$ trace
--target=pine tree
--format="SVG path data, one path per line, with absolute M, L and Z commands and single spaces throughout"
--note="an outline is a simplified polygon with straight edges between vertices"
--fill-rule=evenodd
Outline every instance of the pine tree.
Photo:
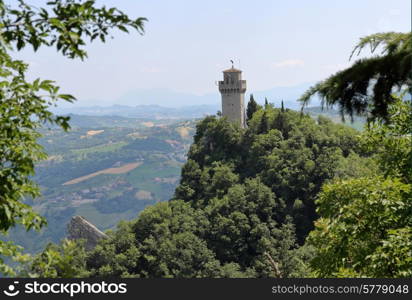
M 338 72 L 325 80 L 318 83 L 306 91 L 299 100 L 303 106 L 307 105 L 313 95 L 318 94 L 323 100 L 326 106 L 338 105 L 342 115 L 347 114 L 353 117 L 354 114 L 363 115 L 369 114 L 371 119 L 377 118 L 381 118 L 387 121 L 390 116 L 388 112 L 388 106 L 396 101 L 393 95 L 395 87 L 399 90 L 405 87 L 411 91 L 412 89 L 412 82 L 410 72 L 412 65 L 411 57 L 412 47 L 412 37 L 411 33 L 403 33 L 390 32 L 386 33 L 378 33 L 361 38 L 360 42 L 354 49 L 351 56 L 358 50 L 358 54 L 365 47 L 370 46 L 373 54 L 377 49 L 382 50 L 380 55 L 375 55 L 369 58 L 363 58 L 358 60 L 350 67 L 344 70 Z
M 269 128 L 269 122 L 268 117 L 266 111 L 265 111 L 262 116 L 259 126 L 258 131 L 259 134 L 263 134 L 268 132 Z
M 260 108 L 256 101 L 255 102 L 254 98 L 252 93 L 250 96 L 250 99 L 248 103 L 246 112 L 247 118 L 247 123 L 252 118 L 254 113 Z

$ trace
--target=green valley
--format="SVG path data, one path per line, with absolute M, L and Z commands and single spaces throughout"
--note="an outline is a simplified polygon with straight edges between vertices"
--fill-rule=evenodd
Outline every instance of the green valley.
M 37 165 L 34 179 L 41 187 L 42 197 L 34 200 L 26 199 L 26 203 L 32 205 L 39 213 L 47 218 L 48 225 L 40 233 L 33 231 L 27 232 L 21 228 L 14 228 L 7 239 L 18 241 L 29 253 L 39 252 L 48 242 L 59 242 L 66 234 L 66 226 L 71 217 L 75 215 L 84 216 L 102 230 L 113 228 L 120 220 L 129 220 L 136 217 L 143 208 L 157 202 L 169 200 L 179 182 L 181 167 L 186 160 L 186 154 L 192 141 L 195 121 L 169 120 L 150 121 L 145 119 L 138 119 L 119 117 L 97 117 L 72 115 L 71 130 L 67 132 L 57 128 L 43 129 L 40 142 L 49 156 Z

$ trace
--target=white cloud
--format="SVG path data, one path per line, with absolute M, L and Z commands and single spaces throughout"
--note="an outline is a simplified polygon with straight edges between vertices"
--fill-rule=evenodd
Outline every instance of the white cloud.
M 304 65 L 304 61 L 300 59 L 289 59 L 285 60 L 274 63 L 274 67 L 276 68 L 293 67 L 299 67 Z

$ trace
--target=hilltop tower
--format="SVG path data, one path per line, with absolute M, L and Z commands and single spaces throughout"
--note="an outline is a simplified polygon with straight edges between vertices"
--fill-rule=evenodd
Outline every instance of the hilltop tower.
M 223 71 L 223 81 L 219 81 L 219 90 L 222 96 L 222 115 L 226 117 L 231 121 L 239 124 L 243 129 L 245 126 L 245 113 L 244 96 L 246 89 L 246 80 L 242 80 L 241 75 L 242 71 L 234 68 L 233 63 L 231 68 Z

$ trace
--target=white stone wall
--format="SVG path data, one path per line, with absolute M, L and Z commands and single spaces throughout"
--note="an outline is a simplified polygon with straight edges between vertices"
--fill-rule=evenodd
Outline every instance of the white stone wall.
M 244 127 L 244 121 L 245 123 L 244 117 L 245 113 L 244 112 L 244 93 L 232 93 L 228 94 L 222 94 L 222 115 L 228 118 L 230 121 L 238 123 L 240 126 Z

